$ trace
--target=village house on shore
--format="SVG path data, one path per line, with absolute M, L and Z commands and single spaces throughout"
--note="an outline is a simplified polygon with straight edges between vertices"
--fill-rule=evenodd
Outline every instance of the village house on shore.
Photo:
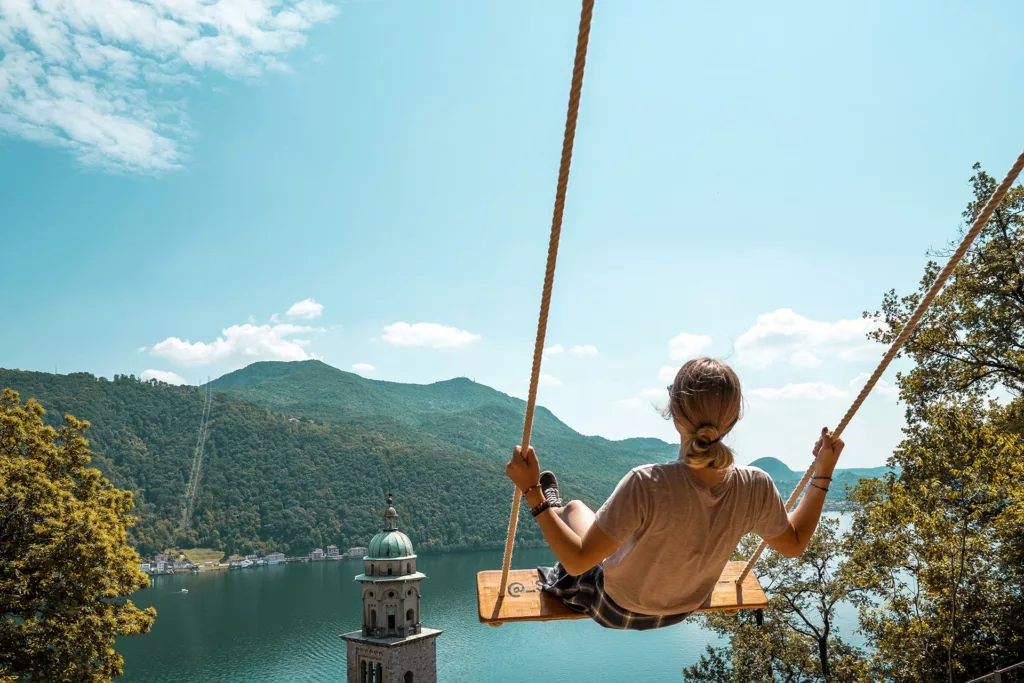
M 168 574 L 185 571 L 245 568 L 268 565 L 275 565 L 294 562 L 353 559 L 364 559 L 369 549 L 365 546 L 352 546 L 342 553 L 338 545 L 327 545 L 326 552 L 321 548 L 315 548 L 306 556 L 287 557 L 283 552 L 275 551 L 262 556 L 252 553 L 245 555 L 233 554 L 221 562 L 205 561 L 201 565 L 188 559 L 188 551 L 183 551 L 177 560 L 167 553 L 156 554 L 150 561 L 143 560 L 139 566 L 140 571 L 151 575 Z

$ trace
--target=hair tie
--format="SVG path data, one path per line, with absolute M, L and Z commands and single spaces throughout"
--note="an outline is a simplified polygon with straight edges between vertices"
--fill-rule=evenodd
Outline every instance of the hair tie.
M 712 440 L 705 440 L 697 438 L 694 439 L 695 443 L 702 449 L 707 449 L 716 443 L 717 443 L 723 438 L 724 434 L 720 432 L 719 436 Z M 702 429 L 707 428 L 715 429 L 716 433 L 718 430 L 715 424 L 707 423 L 703 423 L 695 430 L 699 433 Z

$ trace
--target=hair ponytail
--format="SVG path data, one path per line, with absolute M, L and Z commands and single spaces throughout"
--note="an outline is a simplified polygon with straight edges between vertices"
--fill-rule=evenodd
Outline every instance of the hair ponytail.
M 684 436 L 680 455 L 689 467 L 723 469 L 733 464 L 734 455 L 732 450 L 721 441 L 728 434 L 740 417 L 742 400 L 740 382 L 734 371 L 721 361 L 708 358 L 699 358 L 686 362 L 678 372 L 670 390 L 670 403 L 665 415 L 672 418 L 678 430 Z

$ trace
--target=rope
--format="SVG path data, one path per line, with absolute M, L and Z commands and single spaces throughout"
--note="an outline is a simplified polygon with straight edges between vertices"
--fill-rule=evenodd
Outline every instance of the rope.
M 979 233 L 988 222 L 992 214 L 1002 201 L 1024 166 L 1024 151 L 1022 151 L 1002 182 L 992 194 L 958 247 L 929 289 L 853 403 L 833 433 L 833 438 L 838 439 L 900 349 L 913 332 L 925 312 L 936 297 Z M 791 510 L 813 475 L 814 467 L 812 462 L 786 503 L 787 510 Z M 762 541 L 737 578 L 737 584 L 741 583 L 753 567 L 766 547 L 766 542 Z
M 544 343 L 556 264 L 558 247 L 569 175 L 593 10 L 594 0 L 583 0 L 582 4 L 576 49 L 559 170 L 543 288 L 521 446 L 524 458 L 527 452 L 532 430 Z M 515 487 L 506 540 L 500 585 L 498 595 L 504 597 L 517 527 L 522 492 Z

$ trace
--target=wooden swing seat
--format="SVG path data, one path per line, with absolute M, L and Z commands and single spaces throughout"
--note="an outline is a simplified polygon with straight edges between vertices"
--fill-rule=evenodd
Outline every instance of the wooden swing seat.
M 514 569 L 509 571 L 507 586 L 503 596 L 498 595 L 501 579 L 501 570 L 477 572 L 477 593 L 480 622 L 495 625 L 510 622 L 527 622 L 578 619 L 589 618 L 586 614 L 574 611 L 557 598 L 541 590 L 540 572 L 535 569 Z M 734 612 L 741 609 L 762 609 L 768 606 L 768 600 L 753 572 L 749 572 L 741 584 L 735 582 L 745 565 L 744 561 L 732 561 L 727 564 L 711 596 L 698 611 L 719 611 Z

